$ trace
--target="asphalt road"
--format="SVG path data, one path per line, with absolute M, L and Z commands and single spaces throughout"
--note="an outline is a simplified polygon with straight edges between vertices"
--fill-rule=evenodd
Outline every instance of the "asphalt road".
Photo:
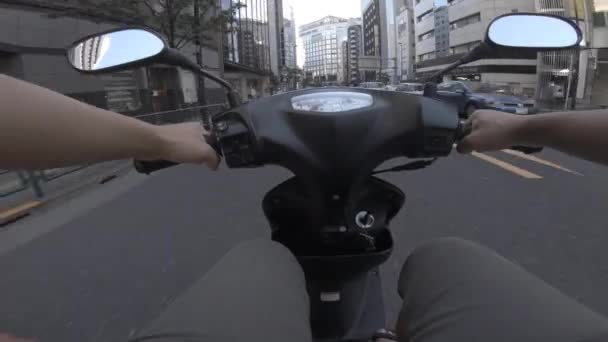
M 148 178 L 133 174 L 43 211 L 0 232 L 0 330 L 42 341 L 122 341 L 154 319 L 172 299 L 184 291 L 231 247 L 241 241 L 268 235 L 267 225 L 259 205 L 266 191 L 289 176 L 289 172 L 275 168 L 212 173 L 199 168 L 181 166 Z M 408 196 L 406 207 L 394 221 L 395 253 L 382 269 L 389 316 L 394 319 L 400 304 L 395 288 L 399 269 L 412 249 L 425 241 L 442 236 L 456 236 L 484 243 L 602 314 L 608 313 L 608 169 L 547 150 L 538 157 L 557 164 L 551 167 L 502 152 L 479 156 L 452 156 L 423 171 L 386 175 L 386 179 L 401 187 Z M 576 172 L 556 169 L 558 165 Z

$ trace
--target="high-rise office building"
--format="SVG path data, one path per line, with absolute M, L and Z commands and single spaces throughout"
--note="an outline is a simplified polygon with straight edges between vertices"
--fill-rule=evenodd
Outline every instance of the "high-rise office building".
M 416 58 L 415 51 L 416 47 L 413 5 L 413 0 L 399 0 L 399 8 L 397 18 L 397 44 L 399 48 L 398 53 L 398 74 L 402 81 L 415 78 L 415 68 Z
M 283 66 L 290 68 L 297 68 L 297 57 L 296 28 L 295 19 L 292 12 L 290 19 L 284 18 L 284 24 L 283 43 L 281 48 L 283 59 Z
M 292 0 L 281 0 L 282 4 L 282 21 L 281 44 L 280 48 L 281 58 L 281 67 L 284 69 L 292 69 L 297 68 L 297 46 L 296 23 L 292 4 Z
M 435 52 L 437 58 L 448 56 L 450 53 L 450 32 L 449 7 L 444 5 L 439 7 L 435 9 L 434 13 L 435 19 L 435 27 L 434 31 L 435 37 Z
M 234 20 L 229 23 L 224 35 L 224 77 L 229 80 L 242 96 L 260 96 L 269 94 L 269 89 L 271 88 L 270 75 L 278 73 L 279 57 L 279 25 L 282 23 L 277 21 L 276 10 L 280 8 L 281 0 L 222 0 L 222 7 L 226 9 L 239 3 L 244 5 L 236 13 Z
M 346 38 L 349 20 L 332 16 L 328 16 L 321 19 L 305 25 L 301 26 L 299 34 L 302 40 L 305 53 L 304 70 L 307 73 L 311 73 L 313 78 L 317 83 L 328 82 L 338 82 L 340 52 L 341 44 Z
M 357 85 L 361 82 L 362 78 L 359 63 L 360 57 L 364 54 L 363 37 L 363 31 L 361 23 L 357 24 L 351 25 L 348 28 L 346 46 L 346 80 L 349 85 Z
M 338 85 L 345 85 L 348 81 L 348 40 L 343 40 L 340 45 L 339 58 L 338 81 Z
M 378 62 L 380 66 L 378 72 L 388 75 L 392 82 L 396 82 L 398 77 L 398 68 L 397 64 L 398 52 L 396 22 L 398 11 L 398 0 L 361 0 L 364 52 L 364 56 L 374 56 L 378 58 Z M 367 70 L 365 74 L 371 74 Z
M 381 43 L 382 43 L 380 30 L 381 26 L 380 5 L 380 0 L 371 0 L 365 8 L 362 15 L 363 25 L 364 56 L 380 56 L 381 52 Z

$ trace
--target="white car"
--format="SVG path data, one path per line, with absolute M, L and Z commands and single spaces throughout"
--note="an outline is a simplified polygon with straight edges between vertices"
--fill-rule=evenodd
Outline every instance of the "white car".
M 423 95 L 424 89 L 424 85 L 420 83 L 402 83 L 398 85 L 396 85 L 394 90 L 411 94 L 419 95 Z
M 364 82 L 359 85 L 360 88 L 372 89 L 385 90 L 385 85 L 381 82 Z

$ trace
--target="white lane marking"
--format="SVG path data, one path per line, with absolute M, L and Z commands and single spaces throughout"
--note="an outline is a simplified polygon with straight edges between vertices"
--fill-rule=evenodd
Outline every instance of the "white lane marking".
M 474 152 L 473 151 L 471 155 L 501 168 L 512 173 L 527 179 L 531 179 L 536 180 L 543 179 L 543 177 L 526 170 L 518 167 L 485 154 Z
M 502 151 L 502 152 L 527 160 L 538 163 L 545 166 L 569 173 L 579 176 L 584 176 L 580 173 L 557 164 L 540 158 L 532 155 L 528 155 L 524 153 L 518 151 L 512 150 L 507 149 Z

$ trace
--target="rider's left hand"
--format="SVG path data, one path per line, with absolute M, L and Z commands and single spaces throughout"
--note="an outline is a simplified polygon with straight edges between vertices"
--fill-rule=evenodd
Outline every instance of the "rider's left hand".
M 213 148 L 205 142 L 204 137 L 207 133 L 200 123 L 186 123 L 180 124 L 161 126 L 156 128 L 163 142 L 163 147 L 156 159 L 166 160 L 178 163 L 205 164 L 212 170 L 217 170 L 219 163 L 219 157 Z

